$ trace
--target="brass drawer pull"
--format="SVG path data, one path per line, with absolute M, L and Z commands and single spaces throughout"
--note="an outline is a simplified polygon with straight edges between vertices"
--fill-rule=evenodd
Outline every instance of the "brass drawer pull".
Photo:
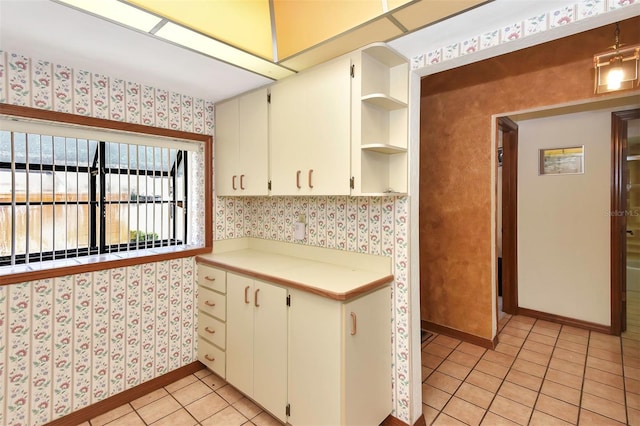
M 208 276 L 203 277 L 208 281 L 212 281 L 211 282 L 215 281 L 215 277 L 211 277 L 207 275 Z
M 313 189 L 312 179 L 313 169 L 310 169 L 308 175 L 308 184 L 309 188 Z
M 212 362 L 215 361 L 215 358 L 211 357 L 207 354 L 204 355 L 205 359 Z
M 258 294 L 260 290 L 261 289 L 256 289 L 255 292 L 254 297 L 254 301 L 255 307 L 260 307 L 259 303 L 258 302 Z
M 211 334 L 213 334 L 217 331 L 210 329 L 207 325 L 205 328 L 205 331 Z
M 237 190 L 236 185 L 236 176 L 235 174 L 232 178 L 232 188 L 234 191 Z
M 250 303 L 248 299 L 248 291 L 250 287 L 248 286 L 246 286 L 244 292 L 244 300 L 245 304 L 249 304 Z
M 353 312 L 350 313 L 352 320 L 352 326 L 351 330 L 350 335 L 356 335 L 357 331 L 357 317 L 355 313 Z
M 211 307 L 215 307 L 215 303 L 211 302 L 208 300 L 207 300 L 203 303 L 206 303 L 204 304 Z
M 301 188 L 300 179 L 300 175 L 301 171 L 299 170 L 297 170 L 296 175 L 296 186 L 299 190 Z
M 243 174 L 241 175 L 240 176 L 240 189 L 243 190 L 245 189 L 243 181 L 245 175 Z

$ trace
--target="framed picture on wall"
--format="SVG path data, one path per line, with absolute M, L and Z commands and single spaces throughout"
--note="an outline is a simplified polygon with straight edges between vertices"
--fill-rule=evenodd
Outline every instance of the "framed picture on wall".
M 539 175 L 581 174 L 584 174 L 584 146 L 574 146 L 570 147 L 545 149 L 539 149 Z

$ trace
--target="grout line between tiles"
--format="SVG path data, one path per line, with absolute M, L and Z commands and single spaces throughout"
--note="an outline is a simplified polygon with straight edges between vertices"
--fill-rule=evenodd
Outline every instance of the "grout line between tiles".
M 527 339 L 532 332 L 532 331 L 537 321 L 536 319 L 531 325 L 530 329 L 528 330 L 527 334 L 519 348 L 513 360 L 510 365 L 508 370 L 504 377 L 503 377 L 500 385 L 494 394 L 492 399 L 487 411 L 483 417 L 483 421 L 487 412 L 490 412 L 490 409 L 505 381 L 518 356 L 522 350 Z M 530 423 L 533 412 L 535 408 L 535 404 L 539 395 L 542 384 L 541 382 L 540 388 L 538 392 L 530 415 L 527 424 Z M 513 320 L 514 316 L 513 316 L 505 323 L 505 327 Z M 498 416 L 504 419 L 504 417 L 492 412 L 493 414 Z M 518 401 L 512 401 L 517 402 Z M 511 420 L 512 419 L 506 419 Z

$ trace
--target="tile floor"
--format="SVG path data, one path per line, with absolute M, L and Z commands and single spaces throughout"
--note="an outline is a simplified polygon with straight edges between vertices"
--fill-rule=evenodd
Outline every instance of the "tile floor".
M 640 425 L 640 341 L 625 336 L 621 338 L 525 317 L 505 315 L 500 322 L 499 343 L 495 350 L 489 350 L 442 335 L 434 334 L 425 341 L 422 348 L 423 412 L 428 425 L 612 425 Z M 207 370 L 201 371 L 93 419 L 80 426 L 167 425 L 256 425 L 281 425 L 278 421 L 262 410 L 221 379 Z
M 634 280 L 628 277 L 627 282 L 627 290 L 626 294 L 627 300 L 627 329 L 623 336 L 640 341 L 640 280 Z
M 489 350 L 442 335 L 435 334 L 425 341 L 422 348 L 423 412 L 428 425 L 626 425 L 640 425 L 640 341 L 633 338 L 612 336 L 526 317 L 505 315 L 500 322 L 499 343 L 495 350 Z
M 281 425 L 281 423 L 246 398 L 222 379 L 207 370 L 203 369 L 180 380 L 82 424 L 81 426 L 131 426 L 144 425 L 191 426 L 195 425 L 210 426 L 218 425 L 231 426 L 241 425 L 270 426 Z

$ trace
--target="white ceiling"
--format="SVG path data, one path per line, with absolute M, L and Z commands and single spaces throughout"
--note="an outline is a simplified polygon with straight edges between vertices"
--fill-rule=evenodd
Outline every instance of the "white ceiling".
M 271 80 L 149 36 L 100 19 L 48 0 L 0 0 L 0 50 L 22 54 L 30 57 L 165 89 L 215 102 L 269 83 Z M 389 44 L 409 58 L 436 48 L 491 30 L 570 4 L 575 4 L 576 0 L 497 0 L 397 39 Z M 547 31 L 544 38 L 525 37 L 521 43 L 509 43 L 507 49 L 513 50 L 605 24 L 620 18 L 619 14 L 607 13 L 600 19 L 592 18 L 572 27 L 556 31 Z M 632 6 L 623 12 L 630 17 L 638 13 L 638 7 Z M 480 56 L 466 55 L 465 61 L 477 60 Z M 452 62 L 442 65 L 451 67 L 460 63 Z

